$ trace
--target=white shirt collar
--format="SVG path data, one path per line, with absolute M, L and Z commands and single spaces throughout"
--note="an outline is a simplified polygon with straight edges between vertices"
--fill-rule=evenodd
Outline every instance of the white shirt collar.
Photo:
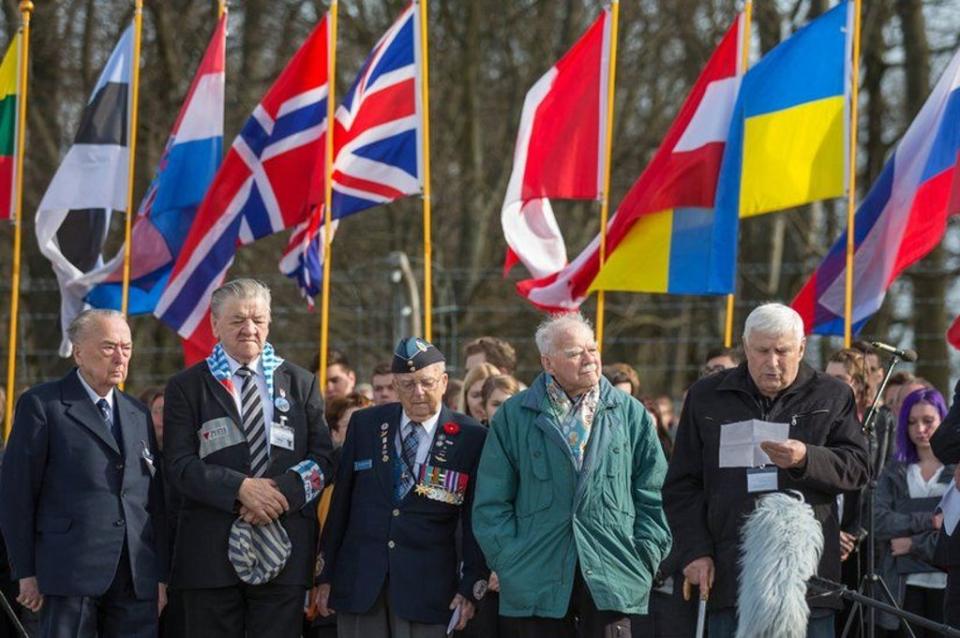
M 429 439 L 431 439 L 436 428 L 442 408 L 442 406 L 436 413 L 426 420 L 420 422 L 427 434 Z M 400 430 L 401 436 L 407 424 L 413 421 L 403 410 L 401 414 Z
M 261 356 L 258 356 L 245 366 L 254 371 L 257 375 L 264 376 Z M 224 349 L 224 354 L 227 360 L 232 376 L 236 375 L 237 370 L 243 365 L 232 358 Z
M 100 399 L 106 400 L 111 410 L 114 408 L 114 399 L 115 389 L 111 388 L 111 389 L 106 396 L 101 396 L 86 382 L 78 367 L 77 370 L 77 376 L 86 392 L 95 406 Z

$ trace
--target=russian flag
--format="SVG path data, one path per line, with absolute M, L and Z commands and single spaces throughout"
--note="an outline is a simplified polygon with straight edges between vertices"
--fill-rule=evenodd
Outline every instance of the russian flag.
M 153 312 L 187 236 L 197 208 L 214 176 L 222 158 L 225 68 L 226 13 L 219 21 L 173 127 L 153 180 L 141 202 L 132 232 L 131 251 L 131 279 L 129 291 L 129 314 L 144 314 Z M 91 289 L 85 299 L 93 307 L 119 309 L 121 305 L 123 250 L 101 269 L 100 283 Z
M 855 220 L 855 246 L 852 325 L 855 333 L 880 308 L 888 287 L 902 271 L 923 257 L 940 242 L 944 234 L 948 216 L 960 212 L 960 201 L 956 200 L 960 181 L 958 158 L 960 151 L 960 51 L 952 60 L 930 96 L 903 137 L 856 213 Z M 842 335 L 844 325 L 845 255 L 847 237 L 845 231 L 791 304 L 803 316 L 807 333 Z

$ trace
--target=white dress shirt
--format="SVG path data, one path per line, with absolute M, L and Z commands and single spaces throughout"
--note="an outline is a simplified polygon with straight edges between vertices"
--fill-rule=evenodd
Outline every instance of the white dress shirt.
M 440 411 L 438 410 L 434 415 L 424 421 L 420 422 L 425 432 L 425 436 L 421 436 L 417 450 L 416 463 L 414 468 L 415 476 L 419 474 L 421 466 L 426 463 L 432 446 L 435 431 L 438 423 Z M 403 434 L 405 433 L 407 424 L 412 422 L 413 420 L 407 416 L 405 412 L 402 412 L 400 425 L 395 439 L 395 443 L 398 454 L 402 455 L 403 446 L 402 441 Z
M 274 409 L 273 399 L 268 394 L 265 375 L 262 364 L 262 360 L 259 356 L 245 366 L 254 372 L 253 377 L 257 385 L 262 405 L 268 455 L 270 450 L 270 443 L 271 427 L 273 423 Z M 242 365 L 225 352 L 231 373 L 231 380 L 234 390 L 232 394 L 238 412 L 241 416 L 241 423 L 243 418 L 242 409 L 242 389 L 244 378 L 236 372 Z
M 77 375 L 82 385 L 95 407 L 96 407 L 99 400 L 103 399 L 108 403 L 111 413 L 114 414 L 114 397 L 115 389 L 112 387 L 106 396 L 100 396 L 86 381 L 78 368 Z

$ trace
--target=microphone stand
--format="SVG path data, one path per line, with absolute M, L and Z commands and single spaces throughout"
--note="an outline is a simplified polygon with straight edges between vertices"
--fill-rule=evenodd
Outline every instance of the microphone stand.
M 889 588 L 876 570 L 876 527 L 875 504 L 878 480 L 885 466 L 891 427 L 881 434 L 882 439 L 878 447 L 876 422 L 882 396 L 896 365 L 903 360 L 897 353 L 891 353 L 890 361 L 884 378 L 864 419 L 863 430 L 868 442 L 868 459 L 869 479 L 865 492 L 868 513 L 867 522 L 867 570 L 862 578 L 857 593 L 866 594 L 874 601 L 878 601 L 877 591 L 879 586 L 892 608 L 899 611 L 899 607 Z M 855 619 L 865 604 L 869 607 L 867 619 L 867 638 L 876 638 L 877 604 L 867 604 L 862 595 L 856 598 L 848 597 L 854 602 L 840 638 L 847 638 Z M 916 638 L 912 629 L 904 616 L 904 626 L 911 637 Z M 884 611 L 889 610 L 888 606 L 884 605 Z M 861 618 L 861 636 L 863 634 Z

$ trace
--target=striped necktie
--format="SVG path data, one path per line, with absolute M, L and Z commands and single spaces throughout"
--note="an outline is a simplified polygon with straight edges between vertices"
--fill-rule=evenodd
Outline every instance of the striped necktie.
M 236 372 L 243 380 L 241 391 L 241 405 L 242 425 L 250 451 L 251 476 L 256 477 L 262 476 L 267 469 L 268 459 L 263 408 L 259 391 L 254 372 L 246 366 L 241 366 Z
M 396 494 L 397 500 L 401 500 L 416 483 L 415 473 L 417 456 L 420 440 L 424 431 L 422 424 L 411 421 L 406 425 L 406 432 L 402 440 L 402 451 L 401 456 L 404 467 L 401 472 L 400 479 L 396 488 Z

